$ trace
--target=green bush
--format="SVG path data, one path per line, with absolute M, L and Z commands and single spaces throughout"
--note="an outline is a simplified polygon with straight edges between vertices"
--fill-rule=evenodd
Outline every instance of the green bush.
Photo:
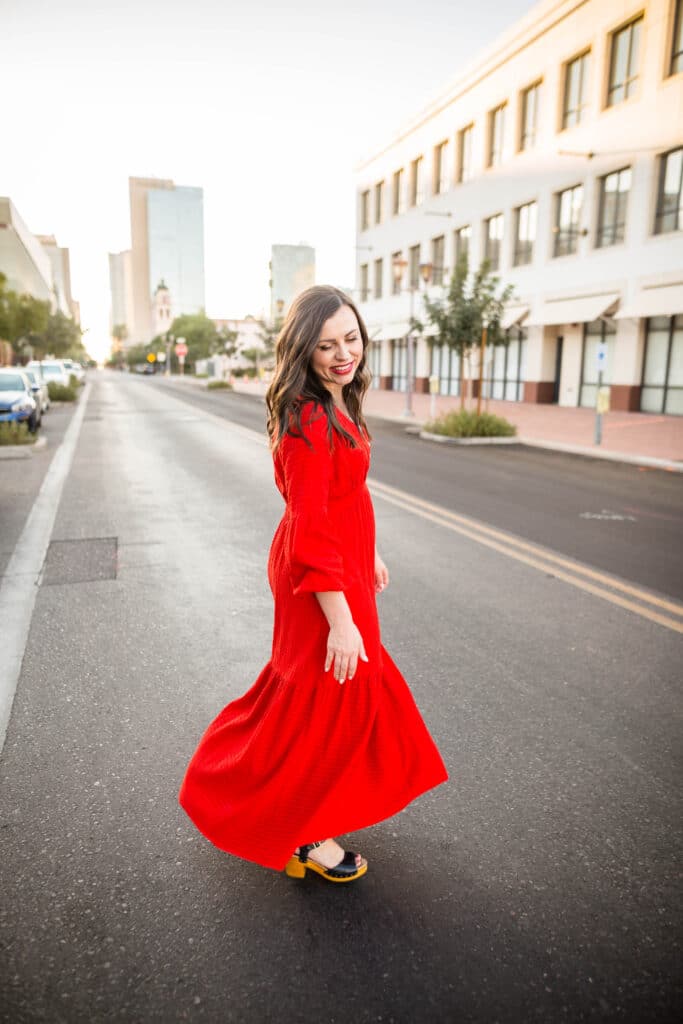
M 58 402 L 62 401 L 66 402 L 75 401 L 77 397 L 77 386 L 71 385 L 67 386 L 55 381 L 48 381 L 48 390 L 50 401 Z M 72 380 L 76 379 L 72 375 Z
M 193 375 L 197 379 L 208 379 L 209 376 L 208 373 L 200 373 L 198 372 Z
M 237 367 L 232 370 L 233 377 L 238 378 L 242 378 L 245 374 L 245 367 Z
M 35 443 L 38 434 L 30 434 L 27 422 L 7 421 L 2 421 L 0 424 L 0 445 L 22 445 Z
M 215 390 L 220 389 L 227 389 L 232 390 L 232 384 L 227 381 L 221 380 L 210 380 L 207 385 L 207 389 Z
M 423 430 L 430 433 L 460 438 L 475 437 L 515 436 L 517 432 L 517 427 L 503 418 L 485 412 L 478 415 L 475 411 L 461 410 L 443 414 L 432 421 L 425 423 Z

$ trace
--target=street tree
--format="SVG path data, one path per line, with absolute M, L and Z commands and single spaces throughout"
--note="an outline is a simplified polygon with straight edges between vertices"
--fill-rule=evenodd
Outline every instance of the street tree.
M 9 288 L 7 276 L 0 271 L 0 339 L 11 343 L 18 353 L 29 356 L 33 354 L 33 349 L 40 339 L 47 327 L 50 310 L 49 301 L 40 300 L 26 293 L 20 294 Z
M 487 328 L 487 343 L 494 346 L 506 343 L 506 337 L 501 325 L 505 306 L 513 295 L 513 286 L 507 285 L 499 292 L 500 278 L 491 272 L 490 261 L 484 260 L 476 271 L 470 274 L 467 255 L 463 254 L 457 263 L 444 296 L 437 298 L 423 297 L 425 312 L 424 322 L 414 317 L 410 327 L 422 333 L 428 324 L 435 329 L 429 340 L 431 344 L 442 344 L 457 352 L 460 363 L 460 388 L 461 408 L 465 408 L 465 361 L 469 362 L 473 349 L 482 342 L 484 324 Z

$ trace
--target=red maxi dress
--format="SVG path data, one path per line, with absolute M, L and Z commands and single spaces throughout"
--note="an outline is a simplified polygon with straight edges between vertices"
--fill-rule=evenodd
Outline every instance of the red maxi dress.
M 207 729 L 190 761 L 180 792 L 180 803 L 200 831 L 221 850 L 281 871 L 297 846 L 361 829 L 397 813 L 420 794 L 448 779 L 446 769 L 403 677 L 381 643 L 374 580 L 375 524 L 371 498 L 365 482 L 370 462 L 370 444 L 354 422 L 338 413 L 360 445 L 355 449 L 335 431 L 330 449 L 325 411 L 308 402 L 301 417 L 305 438 L 286 435 L 274 456 L 275 481 L 287 505 L 271 546 L 267 572 L 275 603 L 272 657 L 248 692 L 225 707 Z M 324 668 L 329 627 L 314 593 L 343 590 L 363 639 L 369 662 L 360 661 L 354 678 L 340 685 Z

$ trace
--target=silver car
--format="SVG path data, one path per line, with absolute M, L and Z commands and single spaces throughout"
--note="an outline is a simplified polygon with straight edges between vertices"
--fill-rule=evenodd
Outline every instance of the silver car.
M 21 369 L 28 378 L 31 383 L 31 390 L 34 398 L 40 405 L 41 413 L 46 412 L 50 406 L 49 392 L 47 383 L 37 369 L 25 367 Z
M 69 387 L 70 381 L 69 373 L 61 361 L 55 360 L 35 360 L 28 363 L 26 369 L 36 369 L 42 376 L 46 383 L 53 381 Z

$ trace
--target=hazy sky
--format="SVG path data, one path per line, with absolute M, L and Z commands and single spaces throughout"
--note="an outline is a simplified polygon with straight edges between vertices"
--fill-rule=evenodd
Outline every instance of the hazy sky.
M 130 247 L 128 176 L 153 176 L 204 187 L 206 298 L 209 315 L 234 317 L 266 310 L 270 244 L 306 241 L 317 249 L 317 279 L 351 287 L 354 282 L 354 165 L 451 81 L 467 62 L 534 5 L 530 0 L 504 0 L 475 4 L 468 0 L 348 0 L 335 4 L 320 0 L 37 0 L 0 0 L 2 119 L 0 195 L 9 195 L 32 232 L 53 234 L 71 252 L 73 294 L 80 302 L 90 351 L 108 351 L 109 290 L 107 252 Z

